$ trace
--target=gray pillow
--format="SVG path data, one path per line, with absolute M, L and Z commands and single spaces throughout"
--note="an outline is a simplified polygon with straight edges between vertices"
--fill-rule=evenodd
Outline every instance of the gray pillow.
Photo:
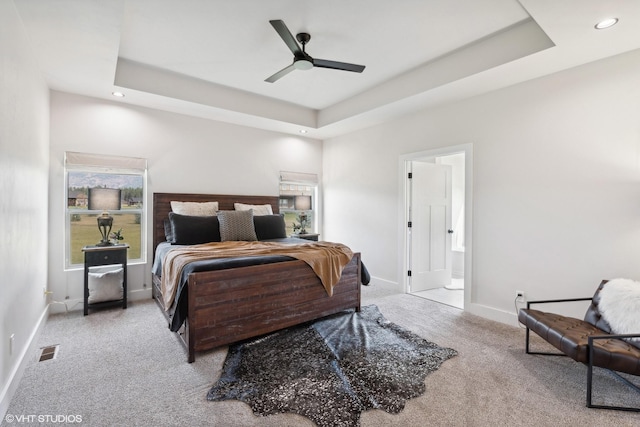
M 219 222 L 221 241 L 257 241 L 253 219 L 253 210 L 247 210 L 245 211 L 219 211 L 217 217 Z

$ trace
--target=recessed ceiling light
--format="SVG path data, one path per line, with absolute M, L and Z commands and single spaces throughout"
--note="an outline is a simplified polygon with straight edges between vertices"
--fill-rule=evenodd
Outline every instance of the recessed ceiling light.
M 595 26 L 596 29 L 604 29 L 609 28 L 618 23 L 618 18 L 607 18 L 597 23 Z
M 301 134 L 306 134 L 307 132 L 307 130 L 303 129 L 302 129 L 298 132 Z
M 117 92 L 112 92 L 112 95 L 116 97 L 123 97 L 125 96 L 124 93 L 120 92 L 115 91 Z

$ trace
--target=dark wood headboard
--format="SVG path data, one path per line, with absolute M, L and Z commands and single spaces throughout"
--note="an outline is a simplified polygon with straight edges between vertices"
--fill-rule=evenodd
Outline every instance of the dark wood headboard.
M 155 249 L 159 243 L 165 241 L 164 224 L 165 219 L 171 211 L 171 201 L 200 202 L 218 201 L 219 210 L 234 210 L 234 203 L 255 204 L 255 205 L 270 204 L 274 214 L 279 213 L 279 196 L 258 196 L 236 195 L 185 194 L 184 193 L 153 193 L 153 252 L 155 256 Z

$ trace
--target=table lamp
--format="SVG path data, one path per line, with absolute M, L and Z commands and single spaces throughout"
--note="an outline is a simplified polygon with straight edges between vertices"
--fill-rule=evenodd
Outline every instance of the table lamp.
M 308 214 L 304 211 L 311 210 L 311 203 L 312 199 L 311 196 L 300 195 L 294 197 L 294 204 L 295 210 L 299 211 L 303 211 L 298 214 L 299 225 L 294 224 L 294 231 L 299 230 L 298 234 L 306 234 L 307 232 L 306 228 L 310 226 L 310 222 Z
M 121 189 L 99 188 L 90 188 L 88 191 L 88 210 L 103 210 L 102 214 L 98 216 L 97 221 L 99 230 L 102 236 L 102 240 L 96 244 L 99 246 L 109 246 L 113 244 L 109 240 L 109 236 L 113 223 L 113 217 L 110 216 L 108 211 L 120 210 L 121 206 Z

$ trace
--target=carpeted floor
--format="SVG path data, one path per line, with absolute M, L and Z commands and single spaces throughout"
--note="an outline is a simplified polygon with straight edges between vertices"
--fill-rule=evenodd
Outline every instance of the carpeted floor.
M 35 353 L 7 413 L 13 415 L 80 415 L 85 426 L 314 426 L 310 420 L 294 414 L 279 414 L 266 417 L 255 416 L 248 405 L 238 401 L 208 402 L 207 393 L 220 376 L 227 349 L 222 348 L 199 355 L 195 363 L 187 364 L 184 350 L 167 327 L 154 301 L 132 302 L 127 311 L 116 308 L 83 316 L 81 311 L 51 316 L 39 340 L 41 346 L 60 344 L 56 359 L 37 363 Z M 586 368 L 567 358 L 525 355 L 523 350 L 524 329 L 492 322 L 451 307 L 408 295 L 398 294 L 395 290 L 374 282 L 371 287 L 363 287 L 363 305 L 375 304 L 387 319 L 438 345 L 456 349 L 459 353 L 426 378 L 424 394 L 408 401 L 403 411 L 396 415 L 377 410 L 363 412 L 360 426 L 493 426 L 497 424 L 513 426 L 640 426 L 640 414 L 590 409 L 585 408 Z M 632 392 L 605 372 L 596 371 L 593 403 L 599 403 L 605 397 L 620 404 L 640 406 L 640 395 Z M 3 419 L 2 426 L 17 425 Z

